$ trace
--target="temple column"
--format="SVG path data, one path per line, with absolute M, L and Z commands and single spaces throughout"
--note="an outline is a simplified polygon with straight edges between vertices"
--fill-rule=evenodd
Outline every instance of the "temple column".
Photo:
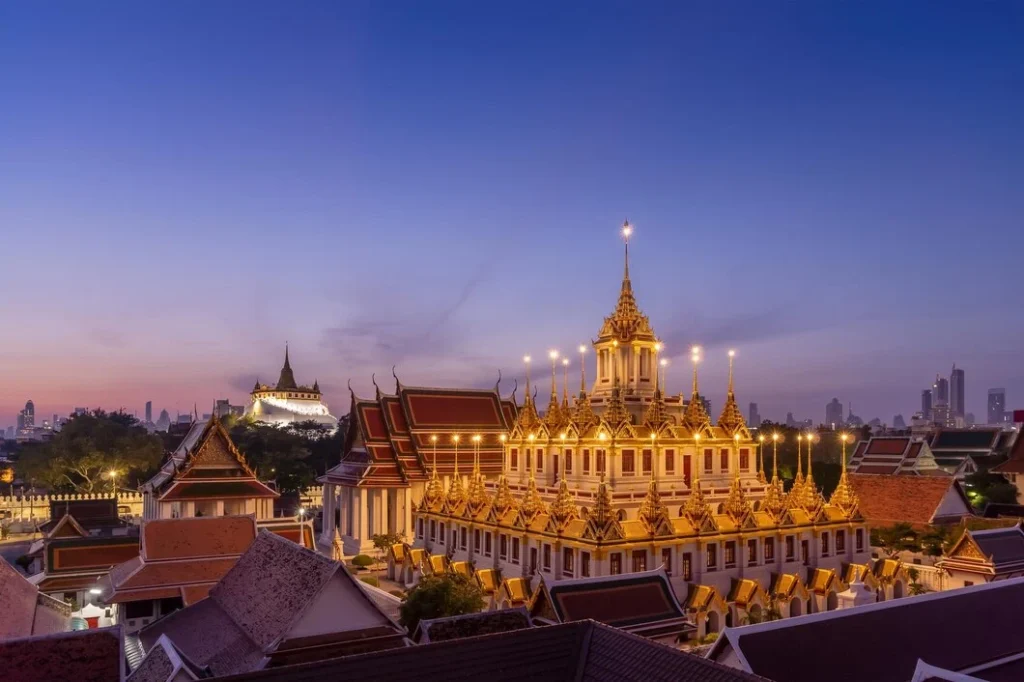
M 368 532 L 368 496 L 366 488 L 359 488 L 358 503 L 358 535 L 357 539 L 361 542 L 365 542 L 369 535 Z
M 404 520 L 405 525 L 403 532 L 406 540 L 411 542 L 415 537 L 414 533 L 412 513 L 412 508 L 411 487 L 404 489 L 404 506 L 403 504 Z
M 391 516 L 392 506 L 391 500 L 392 490 L 386 488 L 381 491 L 382 502 L 381 511 L 382 523 L 380 533 L 394 533 L 396 529 L 393 524 Z
M 325 544 L 330 541 L 333 535 L 334 527 L 334 516 L 333 511 L 334 507 L 333 492 L 333 487 L 330 483 L 325 483 L 322 490 L 323 521 L 322 526 L 321 543 Z

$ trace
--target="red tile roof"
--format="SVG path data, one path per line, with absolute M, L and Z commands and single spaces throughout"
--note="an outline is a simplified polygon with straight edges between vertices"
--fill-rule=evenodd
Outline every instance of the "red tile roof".
M 0 642 L 0 659 L 3 663 L 2 679 L 14 682 L 118 682 L 124 675 L 124 659 L 120 627 L 115 627 L 71 632 L 19 639 L 14 639 Z
M 958 521 L 962 516 L 971 514 L 971 507 L 957 481 L 953 477 L 886 475 L 877 475 L 856 473 L 849 477 L 860 502 L 859 510 L 870 525 L 887 525 L 900 522 L 922 525 L 945 521 Z M 936 516 L 941 503 L 951 492 L 962 503 L 963 513 L 959 515 L 951 515 L 940 518 Z
M 145 522 L 142 528 L 142 557 L 148 561 L 219 556 L 239 556 L 250 546 L 256 535 L 256 522 L 252 516 L 228 516 L 224 517 L 202 517 L 178 519 L 158 519 Z
M 870 439 L 866 454 L 901 455 L 904 451 L 911 439 L 903 437 L 898 438 L 890 437 L 875 437 Z
M 0 640 L 61 632 L 68 629 L 70 621 L 71 607 L 39 593 L 39 589 L 18 572 L 16 568 L 0 558 Z

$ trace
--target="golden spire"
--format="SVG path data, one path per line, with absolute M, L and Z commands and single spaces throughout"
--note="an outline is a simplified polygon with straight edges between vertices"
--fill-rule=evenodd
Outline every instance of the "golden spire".
M 561 409 L 563 422 L 568 420 L 570 416 L 569 413 L 569 402 L 567 388 L 567 382 L 569 359 L 566 357 L 562 359 L 563 371 L 563 399 Z
M 547 425 L 551 428 L 557 428 L 562 422 L 562 417 L 557 395 L 556 378 L 556 364 L 559 354 L 557 350 L 553 349 L 549 351 L 549 357 L 551 360 L 551 391 L 549 403 L 544 420 Z
M 519 507 L 522 514 L 531 519 L 537 514 L 545 512 L 547 508 L 541 497 L 537 488 L 535 476 L 535 455 L 531 455 L 529 460 L 530 468 L 529 467 L 530 474 L 528 482 L 527 490 Z
M 644 423 L 654 429 L 656 429 L 667 421 L 668 417 L 662 392 L 659 368 L 657 357 L 663 347 L 659 341 L 654 347 L 655 353 L 655 362 L 654 364 L 656 376 L 655 389 L 653 398 L 644 415 Z
M 611 494 L 605 479 L 603 470 L 600 475 L 600 478 L 596 501 L 590 516 L 597 526 L 604 526 L 614 520 L 615 516 L 612 504 Z
M 740 521 L 752 512 L 752 508 L 744 493 L 737 468 L 737 472 L 733 479 L 727 499 L 724 505 L 725 512 L 735 520 Z
M 484 478 L 480 470 L 479 455 L 479 450 L 481 439 L 481 435 L 477 434 L 473 436 L 474 450 L 474 464 L 469 486 L 468 491 L 468 504 L 473 512 L 476 513 L 486 507 L 489 501 L 484 482 Z
M 842 467 L 840 480 L 832 495 L 829 500 L 829 503 L 843 510 L 848 516 L 852 515 L 859 506 L 859 500 L 852 486 L 849 482 L 847 474 L 846 457 L 846 444 L 849 439 L 849 434 L 843 433 L 840 437 L 842 444 Z
M 662 501 L 658 489 L 656 472 L 658 458 L 655 446 L 656 440 L 656 435 L 652 433 L 651 438 L 652 451 L 651 474 L 647 494 L 638 511 L 638 517 L 647 527 L 651 533 L 657 528 L 662 520 L 668 520 L 669 514 L 667 507 Z
M 428 506 L 434 506 L 444 498 L 444 489 L 443 484 L 437 474 L 436 459 L 437 435 L 432 435 L 430 438 L 432 445 L 433 451 L 431 471 L 431 475 L 426 487 L 424 496 L 424 500 Z
M 804 483 L 803 502 L 804 509 L 815 509 L 824 503 L 823 495 L 817 487 L 813 476 L 812 453 L 813 442 L 815 437 L 813 433 L 809 432 L 806 436 L 806 440 L 808 445 L 808 472 Z
M 523 405 L 518 414 L 518 423 L 522 428 L 527 430 L 533 428 L 539 420 L 537 412 L 530 389 L 530 369 L 531 357 L 527 354 L 523 359 L 526 371 L 526 393 Z
M 497 489 L 494 497 L 492 501 L 492 506 L 500 516 L 512 509 L 516 508 L 517 504 L 509 486 L 506 476 L 503 472 L 499 477 Z
M 455 446 L 455 459 L 454 470 L 450 485 L 448 490 L 446 503 L 449 509 L 453 510 L 466 500 L 466 493 L 464 489 L 458 467 L 458 447 L 460 436 L 457 434 L 451 438 Z
M 710 421 L 702 399 L 699 393 L 698 378 L 697 368 L 700 361 L 700 346 L 694 346 L 691 350 L 691 360 L 693 364 L 693 378 L 692 393 L 690 401 L 686 408 L 685 419 L 687 423 L 692 430 L 696 431 L 708 425 Z
M 757 464 L 758 470 L 758 481 L 762 484 L 766 484 L 766 479 L 764 471 L 763 458 L 763 450 L 765 438 L 764 434 L 762 433 L 758 435 L 758 460 Z
M 617 304 L 614 313 L 605 319 L 599 336 L 604 340 L 611 338 L 627 341 L 637 337 L 653 340 L 654 336 L 647 316 L 640 312 L 633 293 L 629 275 L 628 244 L 634 228 L 626 221 L 622 228 L 622 235 L 625 241 L 625 263 L 623 279 Z
M 586 347 L 584 344 L 580 344 L 578 348 L 580 356 L 580 375 L 581 377 L 580 392 L 581 397 L 586 394 L 585 376 L 585 359 Z
M 563 475 L 560 482 L 558 492 L 555 499 L 550 508 L 549 513 L 558 528 L 562 528 L 568 522 L 579 517 L 579 510 L 574 497 L 569 488 L 565 476 Z
M 718 421 L 719 426 L 731 433 L 735 432 L 746 426 L 745 421 L 735 399 L 733 377 L 733 367 L 735 355 L 735 350 L 729 350 L 728 354 L 729 360 L 728 386 L 726 400 L 721 414 Z

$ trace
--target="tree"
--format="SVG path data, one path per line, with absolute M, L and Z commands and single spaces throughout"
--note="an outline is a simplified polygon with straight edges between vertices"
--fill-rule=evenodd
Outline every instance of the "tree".
M 908 589 L 909 595 L 916 596 L 930 592 L 931 590 L 926 587 L 918 581 L 920 574 L 918 569 L 910 567 L 907 572 L 910 579 L 909 590 Z
M 435 574 L 423 577 L 420 581 L 410 592 L 400 608 L 400 621 L 410 632 L 414 631 L 420 620 L 460 615 L 481 611 L 485 605 L 482 591 L 476 583 L 466 576 L 459 574 Z
M 42 483 L 53 489 L 89 493 L 113 490 L 117 484 L 134 486 L 154 472 L 162 457 L 163 448 L 159 437 L 147 433 L 146 429 L 132 416 L 122 411 L 110 413 L 96 410 L 90 413 L 74 416 L 47 442 L 23 449 L 17 465 L 22 477 Z
M 392 545 L 400 543 L 404 539 L 402 535 L 395 533 L 385 533 L 372 535 L 372 541 L 376 551 L 376 556 L 378 565 L 383 562 L 383 558 Z
M 872 529 L 871 544 L 882 548 L 890 558 L 894 558 L 902 551 L 919 551 L 920 545 L 917 533 L 909 523 L 898 523 L 890 527 Z

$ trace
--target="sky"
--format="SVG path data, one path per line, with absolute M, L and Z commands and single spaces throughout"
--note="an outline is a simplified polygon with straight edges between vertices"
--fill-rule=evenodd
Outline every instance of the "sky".
M 83 405 L 142 412 L 146 399 L 174 415 L 225 397 L 243 404 L 254 381 L 276 381 L 286 340 L 299 382 L 319 380 L 334 413 L 348 411 L 348 380 L 357 393 L 393 389 L 392 366 L 406 385 L 482 386 L 524 375 L 520 358 L 589 341 L 613 308 L 623 272 L 619 226 L 627 218 L 636 228 L 630 248 L 633 289 L 670 355 L 669 390 L 687 390 L 687 346 L 705 346 L 701 385 L 717 410 L 725 393 L 726 349 L 736 348 L 736 396 L 768 418 L 824 417 L 824 405 L 835 396 L 864 418 L 913 414 L 936 373 L 965 368 L 968 410 L 982 416 L 989 387 L 1006 387 L 1009 407 L 1024 407 L 1024 321 L 1017 292 L 1024 235 L 1024 3 L 754 1 L 645 3 L 279 2 L 183 0 L 171 3 L 11 2 L 0 7 L 0 425 L 9 424 L 28 398 L 41 418 Z

